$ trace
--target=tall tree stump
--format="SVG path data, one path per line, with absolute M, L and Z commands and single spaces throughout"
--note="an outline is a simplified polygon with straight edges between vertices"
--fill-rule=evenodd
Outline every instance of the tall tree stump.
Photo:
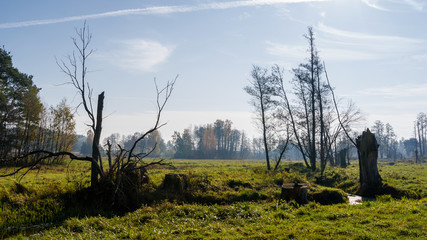
M 378 149 L 379 145 L 376 140 L 375 135 L 371 133 L 369 129 L 368 129 L 362 133 L 362 135 L 358 136 L 356 140 L 356 144 L 358 152 L 359 164 L 360 182 L 360 186 L 359 195 L 366 197 L 373 196 L 375 195 L 381 186 L 382 179 L 378 171 L 377 163 L 378 153 Z

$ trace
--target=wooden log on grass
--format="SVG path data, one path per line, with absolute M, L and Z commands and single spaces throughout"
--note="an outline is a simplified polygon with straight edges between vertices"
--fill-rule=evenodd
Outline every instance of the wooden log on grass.
M 306 204 L 308 203 L 307 194 L 308 184 L 304 183 L 286 183 L 282 185 L 281 198 L 282 199 L 288 201 L 290 201 L 295 200 L 297 203 L 302 204 Z
M 183 174 L 168 173 L 167 175 L 166 173 L 163 183 L 163 189 L 178 193 L 182 193 L 187 189 L 188 183 L 188 179 L 187 175 Z

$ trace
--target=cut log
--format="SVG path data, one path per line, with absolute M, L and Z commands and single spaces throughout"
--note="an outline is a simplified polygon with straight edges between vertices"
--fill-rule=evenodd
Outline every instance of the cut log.
M 281 198 L 282 199 L 288 201 L 290 201 L 295 200 L 297 203 L 302 204 L 307 204 L 308 202 L 307 195 L 307 191 L 308 185 L 304 183 L 286 183 L 282 185 Z
M 356 140 L 356 144 L 358 152 L 359 164 L 360 182 L 360 186 L 359 195 L 366 197 L 370 197 L 375 196 L 382 184 L 382 179 L 378 171 L 377 163 L 378 153 L 378 148 L 379 146 L 376 140 L 375 135 L 371 133 L 369 129 L 366 129 Z
M 179 174 L 169 173 L 165 175 L 165 176 L 163 184 L 163 189 L 178 193 L 183 193 L 187 188 L 188 184 L 188 180 L 187 175 L 183 174 Z

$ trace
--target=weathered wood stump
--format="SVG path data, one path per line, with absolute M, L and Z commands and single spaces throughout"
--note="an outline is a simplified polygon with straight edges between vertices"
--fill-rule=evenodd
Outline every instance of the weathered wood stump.
M 378 151 L 379 144 L 377 142 L 374 134 L 371 133 L 369 129 L 366 129 L 356 140 L 356 144 L 358 152 L 359 164 L 360 182 L 360 186 L 359 195 L 366 197 L 374 196 L 381 186 L 382 180 L 381 176 L 379 174 L 377 165 Z
M 307 204 L 308 202 L 307 195 L 307 191 L 308 185 L 305 183 L 286 183 L 282 185 L 281 198 L 282 199 L 288 201 L 290 201 L 295 200 L 297 203 L 302 204 Z
M 166 174 L 163 183 L 163 189 L 178 193 L 183 193 L 187 188 L 188 184 L 188 180 L 187 175 L 183 174 L 179 174 L 170 173 Z

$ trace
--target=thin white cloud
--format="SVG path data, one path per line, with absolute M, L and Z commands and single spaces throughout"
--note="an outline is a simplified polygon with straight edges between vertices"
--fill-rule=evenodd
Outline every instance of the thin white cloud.
M 410 10 L 423 11 L 424 9 L 425 4 L 424 0 L 362 0 L 362 2 L 366 4 L 368 6 L 378 10 L 385 11 L 405 11 Z
M 375 59 L 379 57 L 375 54 L 354 50 L 350 48 L 341 48 L 328 47 L 319 49 L 320 55 L 324 58 L 328 60 L 353 61 Z M 291 58 L 300 60 L 307 57 L 307 45 L 294 45 L 284 44 L 268 41 L 267 42 L 268 47 L 266 49 L 267 53 L 271 55 L 276 56 L 287 58 Z
M 317 45 L 321 57 L 326 60 L 353 61 L 385 59 L 411 59 L 420 61 L 424 60 L 427 49 L 425 40 L 419 39 L 396 36 L 378 35 L 347 31 L 335 28 L 320 23 L 313 29 L 316 33 Z M 295 45 L 270 41 L 266 41 L 266 52 L 271 55 L 289 59 L 302 59 L 307 57 L 307 46 L 302 44 Z
M 118 66 L 122 68 L 127 69 L 142 71 L 155 71 L 157 66 L 162 63 L 166 62 L 169 57 L 172 53 L 175 47 L 164 45 L 156 41 L 141 39 L 135 40 L 128 40 L 121 42 L 117 49 L 113 51 L 107 55 L 100 57 L 114 65 Z
M 379 1 L 377 0 L 362 0 L 362 2 L 363 2 L 370 7 L 378 10 L 384 11 L 388 11 L 389 10 L 383 7 L 378 4 Z
M 6 23 L 0 23 L 0 29 L 14 28 L 41 25 L 52 24 L 75 21 L 92 19 L 123 16 L 128 15 L 156 15 L 176 13 L 191 12 L 206 10 L 217 10 L 244 7 L 249 7 L 266 5 L 270 5 L 292 3 L 299 3 L 318 2 L 329 1 L 327 0 L 248 0 L 244 1 L 216 2 L 191 6 L 162 6 L 143 8 L 129 9 L 106 12 L 102 13 L 83 15 L 52 19 L 36 20 L 18 22 Z
M 345 55 L 351 58 L 346 60 L 354 60 L 391 58 L 394 57 L 409 57 L 418 55 L 427 51 L 426 42 L 425 40 L 419 39 L 396 36 L 380 35 L 368 34 L 356 32 L 352 32 L 338 29 L 319 23 L 315 29 L 317 31 L 322 35 L 319 38 L 319 49 L 326 55 L 332 55 L 334 59 L 339 58 L 339 55 L 345 59 Z
M 400 85 L 397 85 L 388 87 L 378 88 L 370 88 L 360 91 L 360 94 L 369 96 L 384 97 L 400 98 L 403 97 L 424 97 L 426 92 L 427 92 L 427 84 L 420 84 L 416 85 L 408 84 L 404 84 Z
M 426 61 L 427 59 L 427 53 L 425 54 L 416 55 L 412 56 L 412 59 L 418 61 Z
M 418 39 L 408 38 L 396 36 L 373 35 L 371 35 L 362 33 L 352 32 L 338 29 L 327 26 L 323 23 L 319 23 L 316 29 L 316 30 L 329 34 L 341 37 L 350 38 L 358 40 L 376 41 L 379 42 L 396 43 L 396 42 L 404 44 L 416 44 L 421 43 L 424 41 Z
M 306 57 L 306 53 L 307 47 L 304 45 L 295 45 L 283 44 L 270 41 L 266 41 L 267 46 L 266 50 L 268 54 L 275 56 L 283 56 L 292 58 L 296 58 L 300 59 Z

